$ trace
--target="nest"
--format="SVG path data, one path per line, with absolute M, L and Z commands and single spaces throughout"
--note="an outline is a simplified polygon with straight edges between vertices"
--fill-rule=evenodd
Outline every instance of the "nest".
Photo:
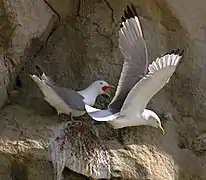
M 54 167 L 55 179 L 60 180 L 62 179 L 62 173 L 65 166 L 72 170 L 76 172 L 84 175 L 88 177 L 92 177 L 96 179 L 102 178 L 109 179 L 111 174 L 110 169 L 110 162 L 109 158 L 108 153 L 104 147 L 102 142 L 99 140 L 97 132 L 95 127 L 82 121 L 72 121 L 64 124 L 64 125 L 57 128 L 54 136 L 51 140 L 51 148 L 52 162 Z

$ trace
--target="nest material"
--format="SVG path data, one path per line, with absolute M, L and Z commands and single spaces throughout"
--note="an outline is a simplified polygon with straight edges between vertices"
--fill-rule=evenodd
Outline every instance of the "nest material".
M 62 173 L 65 166 L 72 170 L 76 172 L 84 175 L 88 177 L 92 177 L 96 179 L 103 178 L 109 179 L 111 174 L 110 169 L 110 162 L 108 154 L 106 150 L 103 146 L 101 141 L 99 139 L 95 127 L 82 121 L 74 121 L 65 123 L 63 126 L 57 128 L 54 136 L 51 140 L 51 148 L 52 162 L 54 167 L 55 177 L 56 180 L 62 180 Z
M 190 149 L 198 156 L 205 156 L 206 154 L 206 133 L 204 133 L 202 134 L 193 141 L 191 145 L 189 145 L 189 149 Z

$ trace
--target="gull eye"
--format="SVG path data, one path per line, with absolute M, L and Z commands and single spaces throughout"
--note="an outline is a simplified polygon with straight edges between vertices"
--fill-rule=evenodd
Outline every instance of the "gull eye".
M 101 85 L 104 83 L 100 82 L 100 86 Z

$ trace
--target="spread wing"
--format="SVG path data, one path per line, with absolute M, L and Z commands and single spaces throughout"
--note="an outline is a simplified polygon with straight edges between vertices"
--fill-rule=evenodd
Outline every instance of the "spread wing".
M 172 52 L 161 57 L 156 59 L 153 63 L 149 65 L 148 70 L 149 70 L 148 74 L 139 81 L 133 88 L 128 95 L 124 103 L 120 114 L 123 115 L 135 113 L 136 114 L 141 114 L 152 97 L 159 91 L 169 82 L 170 78 L 173 74 L 182 56 L 183 50 L 180 54 L 178 49 L 176 52 L 172 51 Z
M 60 87 L 53 83 L 50 83 L 54 81 L 47 81 L 49 80 L 45 79 L 46 80 L 38 78 L 36 75 L 32 75 L 31 77 L 43 93 L 46 98 L 46 99 L 50 99 L 51 101 L 55 101 L 56 106 L 57 105 L 62 104 L 62 101 L 68 105 L 68 108 L 72 110 L 72 109 L 79 110 L 84 110 L 85 108 L 85 104 L 83 101 L 83 99 L 85 98 L 75 91 L 71 90 L 73 89 L 69 89 L 62 87 Z
M 124 17 L 122 17 L 122 22 L 120 26 L 119 35 L 119 47 L 121 51 L 124 56 L 124 62 L 120 78 L 119 80 L 117 89 L 114 97 L 108 107 L 110 109 L 116 110 L 120 110 L 128 94 L 135 84 L 146 74 L 146 70 L 148 63 L 148 61 L 146 45 L 141 28 L 137 13 L 133 5 L 130 6 L 132 7 L 127 6 L 127 10 L 124 11 Z

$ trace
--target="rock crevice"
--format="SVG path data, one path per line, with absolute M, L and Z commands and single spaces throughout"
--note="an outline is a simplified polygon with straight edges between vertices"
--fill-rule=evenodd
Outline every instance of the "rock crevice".
M 103 79 L 115 85 L 118 81 L 122 67 L 123 57 L 118 48 L 118 27 L 123 10 L 129 2 L 125 0 L 57 0 L 39 0 L 29 1 L 21 0 L 17 1 L 5 0 L 0 3 L 0 105 L 2 109 L 0 113 L 0 156 L 2 160 L 0 164 L 0 179 L 10 179 L 15 176 L 20 179 L 53 179 L 53 171 L 49 149 L 49 142 L 53 128 L 63 122 L 60 117 L 56 116 L 56 112 L 45 102 L 41 93 L 27 74 L 35 72 L 34 68 L 35 64 L 40 64 L 46 73 L 61 85 L 77 89 L 83 88 L 94 80 Z M 111 179 L 134 179 L 173 180 L 182 179 L 186 180 L 195 179 L 206 180 L 205 168 L 206 164 L 204 141 L 195 139 L 201 134 L 205 133 L 206 129 L 205 119 L 206 115 L 205 96 L 206 87 L 205 78 L 205 51 L 206 45 L 205 41 L 206 33 L 205 8 L 206 2 L 202 0 L 193 1 L 189 0 L 143 0 L 138 1 L 132 1 L 139 15 L 147 44 L 150 62 L 170 50 L 179 48 L 185 50 L 184 57 L 167 86 L 151 100 L 148 107 L 161 114 L 170 114 L 170 116 L 162 117 L 164 129 L 166 133 L 163 137 L 158 130 L 147 127 L 136 127 L 119 130 L 113 130 L 105 123 L 97 123 L 88 118 L 84 121 L 92 122 L 92 126 L 98 129 L 100 140 L 104 141 L 106 149 L 108 150 L 111 162 Z M 64 179 L 88 179 L 65 169 L 64 174 Z M 100 98 L 96 106 L 105 106 L 108 102 Z M 8 91 L 10 104 L 3 107 L 8 98 L 7 93 Z M 14 171 L 16 166 L 22 167 Z

